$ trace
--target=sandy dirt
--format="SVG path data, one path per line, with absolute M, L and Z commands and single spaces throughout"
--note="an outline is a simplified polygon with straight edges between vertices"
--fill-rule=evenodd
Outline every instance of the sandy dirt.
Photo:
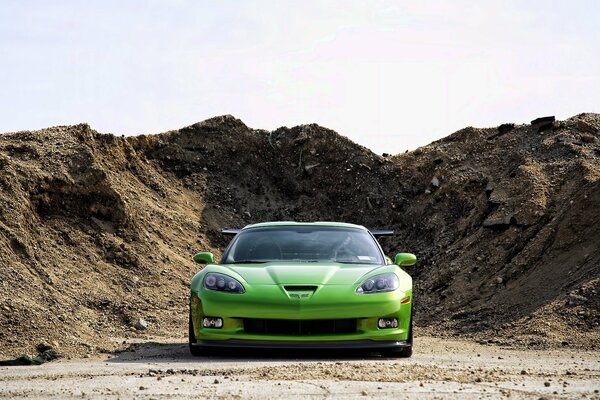
M 481 345 L 473 342 L 425 337 L 417 337 L 415 356 L 409 359 L 384 359 L 375 354 L 348 355 L 343 353 L 297 354 L 233 352 L 220 357 L 198 358 L 191 357 L 183 340 L 134 343 L 124 352 L 107 356 L 84 359 L 64 359 L 34 367 L 0 367 L 0 398 L 85 398 L 89 399 L 146 398 L 228 398 L 359 398 L 372 397 L 383 398 L 456 399 L 495 398 L 530 399 L 579 398 L 600 399 L 600 354 L 591 351 L 555 350 L 521 350 L 497 346 Z

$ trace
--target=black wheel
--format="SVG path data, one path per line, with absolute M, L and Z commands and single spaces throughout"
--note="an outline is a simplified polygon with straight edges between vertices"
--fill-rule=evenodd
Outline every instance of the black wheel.
M 381 351 L 381 355 L 385 357 L 404 358 L 408 358 L 412 356 L 413 340 L 413 309 L 411 305 L 411 315 L 409 325 L 409 334 L 407 339 L 407 343 L 411 346 L 407 347 L 400 348 Z
M 195 357 L 203 356 L 207 356 L 212 354 L 212 349 L 208 349 L 200 346 L 195 346 L 193 345 L 196 341 L 194 332 L 191 311 L 189 317 L 189 332 L 188 336 L 189 346 L 189 350 L 192 356 L 197 356 Z

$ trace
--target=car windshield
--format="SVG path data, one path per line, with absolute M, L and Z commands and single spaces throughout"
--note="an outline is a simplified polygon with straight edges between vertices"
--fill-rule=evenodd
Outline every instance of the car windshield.
M 277 227 L 250 228 L 239 233 L 225 252 L 222 263 L 226 264 L 276 261 L 325 262 L 334 262 L 354 264 L 385 264 L 383 256 L 378 245 L 373 237 L 366 231 L 361 229 L 340 227 L 290 226 L 275 226 Z

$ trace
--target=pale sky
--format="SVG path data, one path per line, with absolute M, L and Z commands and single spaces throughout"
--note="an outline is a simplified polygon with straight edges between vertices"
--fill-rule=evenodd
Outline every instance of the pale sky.
M 98 131 L 119 134 L 156 133 L 180 128 L 216 115 L 233 114 L 251 127 L 267 129 L 315 122 L 334 130 L 377 152 L 398 153 L 421 146 L 466 126 L 490 127 L 506 122 L 526 123 L 539 116 L 554 115 L 562 119 L 581 112 L 600 112 L 600 1 L 426 1 L 279 1 L 171 1 L 120 1 L 0 0 L 0 132 L 37 129 L 49 126 L 87 122 Z

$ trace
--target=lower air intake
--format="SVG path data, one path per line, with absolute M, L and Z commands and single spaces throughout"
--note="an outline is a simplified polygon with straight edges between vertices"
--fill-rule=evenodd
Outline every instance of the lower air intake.
M 357 319 L 317 320 L 289 320 L 267 319 L 244 319 L 244 331 L 247 333 L 262 334 L 285 335 L 299 335 L 344 334 L 355 333 L 357 329 Z

